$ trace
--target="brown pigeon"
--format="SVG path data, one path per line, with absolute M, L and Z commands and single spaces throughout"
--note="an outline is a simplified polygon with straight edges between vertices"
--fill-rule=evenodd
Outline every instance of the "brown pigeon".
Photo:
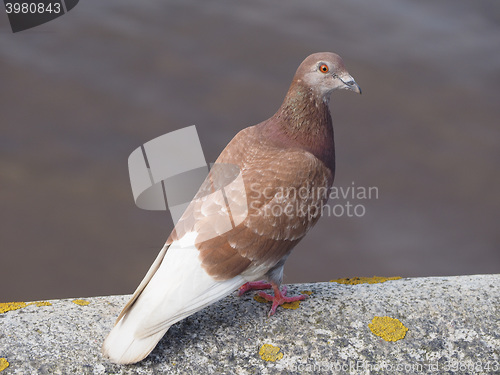
M 119 316 L 115 325 L 103 344 L 102 353 L 113 362 L 123 364 L 135 363 L 143 359 L 152 351 L 171 325 L 217 301 L 239 288 L 241 294 L 249 290 L 272 288 L 275 296 L 260 292 L 263 297 L 273 302 L 270 316 L 281 303 L 302 300 L 305 296 L 286 297 L 286 288 L 280 289 L 285 261 L 292 250 L 318 220 L 334 179 L 335 163 L 333 127 L 329 107 L 330 94 L 337 89 L 347 89 L 361 94 L 361 89 L 347 71 L 340 56 L 326 52 L 312 54 L 305 59 L 298 68 L 282 105 L 271 118 L 239 132 L 222 152 L 214 165 L 236 166 L 240 183 L 227 184 L 224 194 L 199 194 L 189 206 L 138 288 Z M 230 229 L 223 228 L 222 221 L 230 210 L 233 216 Z M 212 186 L 215 172 L 211 172 L 200 191 Z M 256 280 L 266 279 L 269 283 Z

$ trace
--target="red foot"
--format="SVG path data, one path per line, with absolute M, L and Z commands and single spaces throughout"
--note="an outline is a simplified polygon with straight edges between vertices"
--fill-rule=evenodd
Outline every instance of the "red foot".
M 277 307 L 287 302 L 293 302 L 306 299 L 306 295 L 302 295 L 290 297 L 286 297 L 287 287 L 283 286 L 282 292 L 277 285 L 273 284 L 272 285 L 274 292 L 274 297 L 264 292 L 259 292 L 259 295 L 269 301 L 272 301 L 272 305 L 271 309 L 268 314 L 268 316 L 272 316 L 276 311 Z
M 242 295 L 248 291 L 253 290 L 257 290 L 268 289 L 273 288 L 271 284 L 264 281 L 260 281 L 256 282 L 248 282 L 239 288 L 238 296 Z

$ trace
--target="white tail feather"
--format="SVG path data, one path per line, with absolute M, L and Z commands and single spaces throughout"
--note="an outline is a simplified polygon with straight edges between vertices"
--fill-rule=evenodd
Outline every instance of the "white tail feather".
M 164 247 L 133 296 L 120 315 L 116 324 L 104 342 L 102 350 L 103 354 L 113 362 L 123 364 L 134 363 L 143 359 L 150 353 L 172 324 L 181 320 L 226 296 L 247 281 L 240 276 L 224 281 L 215 281 L 204 271 L 198 258 L 199 252 L 194 246 L 194 241 L 176 241 L 168 247 Z

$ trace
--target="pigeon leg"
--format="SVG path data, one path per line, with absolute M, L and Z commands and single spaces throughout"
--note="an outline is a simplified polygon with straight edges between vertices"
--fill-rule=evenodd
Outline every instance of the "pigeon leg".
M 239 288 L 238 296 L 242 295 L 248 291 L 253 290 L 257 290 L 268 289 L 272 288 L 272 284 L 265 282 L 267 281 L 258 281 L 256 282 L 248 282 Z
M 306 299 L 306 295 L 302 295 L 290 297 L 286 297 L 287 287 L 283 286 L 282 290 L 280 292 L 279 286 L 273 283 L 272 282 L 272 287 L 274 291 L 274 297 L 264 292 L 259 292 L 259 295 L 267 300 L 272 302 L 272 306 L 270 312 L 269 310 L 268 316 L 272 316 L 276 311 L 277 307 L 287 302 L 293 302 Z

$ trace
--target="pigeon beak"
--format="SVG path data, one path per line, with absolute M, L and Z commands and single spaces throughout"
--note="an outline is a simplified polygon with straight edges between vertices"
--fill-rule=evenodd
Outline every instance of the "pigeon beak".
M 360 87 L 355 81 L 352 76 L 348 75 L 347 75 L 343 77 L 339 77 L 340 79 L 346 86 L 345 88 L 360 94 L 362 94 L 362 91 Z

